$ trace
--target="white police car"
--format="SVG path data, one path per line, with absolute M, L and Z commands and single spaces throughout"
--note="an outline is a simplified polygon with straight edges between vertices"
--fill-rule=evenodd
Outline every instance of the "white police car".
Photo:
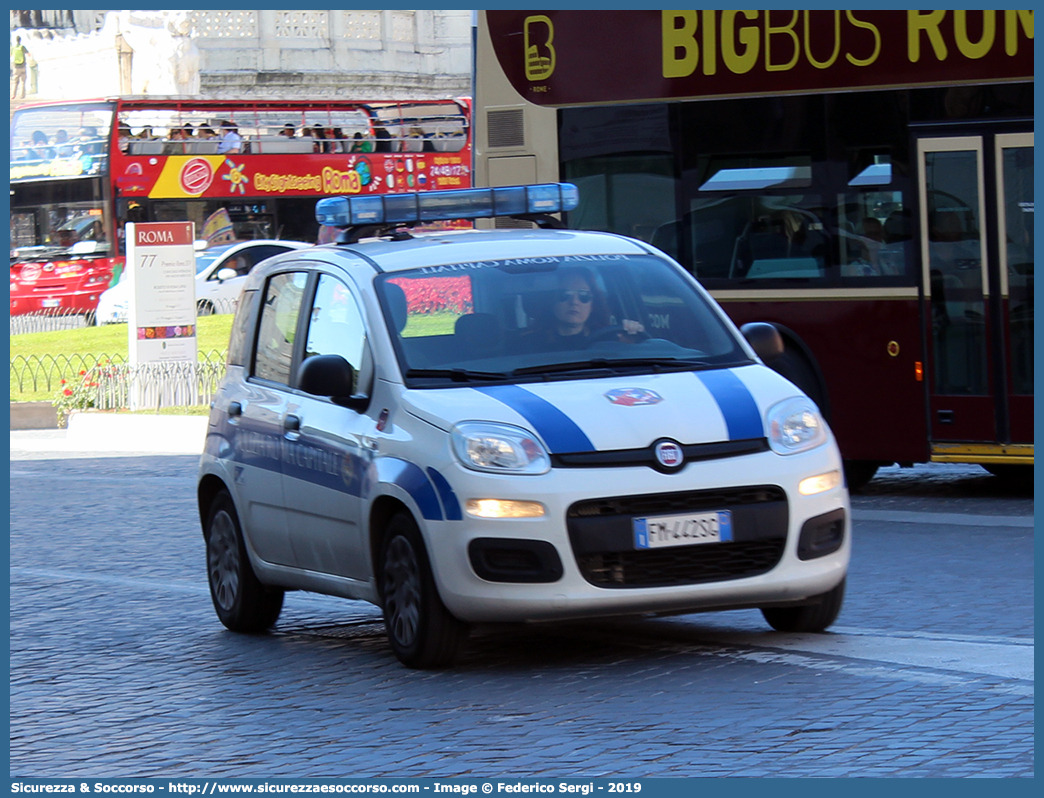
M 841 605 L 850 550 L 850 511 L 838 449 L 814 403 L 758 359 L 780 345 L 775 328 L 755 324 L 744 339 L 705 291 L 680 266 L 643 242 L 610 234 L 553 229 L 547 214 L 576 207 L 576 188 L 568 184 L 321 200 L 316 211 L 320 223 L 344 228 L 339 243 L 278 255 L 251 273 L 233 323 L 227 375 L 214 400 L 197 488 L 212 596 L 219 619 L 231 630 L 260 631 L 276 623 L 287 588 L 371 601 L 383 608 L 388 638 L 397 657 L 411 668 L 451 663 L 471 624 L 758 607 L 776 630 L 821 632 L 835 620 Z M 451 232 L 413 237 L 406 228 L 416 222 L 489 216 L 495 212 L 539 221 L 542 229 Z

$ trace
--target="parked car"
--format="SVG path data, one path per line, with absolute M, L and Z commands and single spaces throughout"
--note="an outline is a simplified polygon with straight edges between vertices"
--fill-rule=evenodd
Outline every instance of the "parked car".
M 841 607 L 851 544 L 849 500 L 835 439 L 813 401 L 761 361 L 783 351 L 779 332 L 768 323 L 747 327 L 744 338 L 706 291 L 677 263 L 642 241 L 611 234 L 554 229 L 495 230 L 413 235 L 401 224 L 509 213 L 550 225 L 546 214 L 575 208 L 577 189 L 570 183 L 320 200 L 318 222 L 345 229 L 336 243 L 271 258 L 248 276 L 232 331 L 226 375 L 215 396 L 199 472 L 198 500 L 211 594 L 219 621 L 236 632 L 261 632 L 277 622 L 285 591 L 298 589 L 369 601 L 382 607 L 390 647 L 405 666 L 425 668 L 451 664 L 473 624 L 759 607 L 770 625 L 784 631 L 820 632 L 834 621 Z
M 114 258 L 104 234 L 103 218 L 100 214 L 84 213 L 70 216 L 54 228 L 45 242 L 11 249 L 10 284 L 10 315 L 15 316 L 36 313 L 81 314 L 91 318 L 101 295 L 112 284 L 122 265 L 122 258 Z
M 211 315 L 215 313 L 231 313 L 247 276 L 253 267 L 265 259 L 284 252 L 309 246 L 303 242 L 283 240 L 251 240 L 222 245 L 201 250 L 196 253 L 196 298 L 198 315 Z M 97 310 L 97 323 L 102 324 L 126 323 L 128 318 L 130 295 L 125 271 L 116 285 L 102 293 Z

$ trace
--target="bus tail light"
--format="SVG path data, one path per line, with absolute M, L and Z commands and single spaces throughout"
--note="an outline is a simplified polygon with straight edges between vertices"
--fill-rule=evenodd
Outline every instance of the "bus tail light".
M 915 380 L 919 382 L 923 380 L 923 363 L 920 361 L 916 361 L 914 365 L 915 376 Z

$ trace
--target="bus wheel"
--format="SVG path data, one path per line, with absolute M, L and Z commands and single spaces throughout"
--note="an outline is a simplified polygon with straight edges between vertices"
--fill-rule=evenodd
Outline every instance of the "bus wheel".
M 799 632 L 812 633 L 825 631 L 836 619 L 841 609 L 845 588 L 844 578 L 835 588 L 811 599 L 807 604 L 791 607 L 762 608 L 761 611 L 765 619 L 773 629 L 783 632 Z
M 880 466 L 879 462 L 872 461 L 844 460 L 844 467 L 845 478 L 850 492 L 857 492 L 866 486 L 873 478 L 876 474 Z
M 824 417 L 829 423 L 829 414 L 825 391 L 819 379 L 813 366 L 801 352 L 792 346 L 786 346 L 783 352 L 767 364 L 774 370 L 792 382 L 816 403 Z
M 86 327 L 90 327 L 97 326 L 98 322 L 97 318 L 97 314 L 95 310 L 91 310 L 86 313 L 84 317 L 84 323 Z
M 1009 482 L 1015 486 L 1020 488 L 1032 486 L 1033 481 L 1033 465 L 1003 464 L 982 464 L 982 467 L 995 476 Z
M 385 534 L 381 564 L 383 612 L 387 637 L 396 657 L 408 668 L 431 669 L 452 665 L 468 634 L 468 627 L 451 615 L 440 599 L 421 536 L 414 520 L 408 513 L 400 513 L 391 519 Z

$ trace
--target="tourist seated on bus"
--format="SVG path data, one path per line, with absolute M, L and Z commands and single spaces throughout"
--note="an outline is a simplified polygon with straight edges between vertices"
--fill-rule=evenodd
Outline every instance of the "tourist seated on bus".
M 241 136 L 239 135 L 237 126 L 231 120 L 223 120 L 221 124 L 222 130 L 221 140 L 218 147 L 218 154 L 240 154 L 243 150 L 243 141 Z
M 407 152 L 422 152 L 424 149 L 424 135 L 422 129 L 418 127 L 411 127 L 408 132 L 406 137 L 402 143 L 402 151 Z
M 55 135 L 54 143 L 57 157 L 61 158 L 72 157 L 73 153 L 73 149 L 69 140 L 67 132 L 63 129 L 59 129 Z
M 315 126 L 313 129 L 313 137 L 315 141 L 313 148 L 313 152 L 318 153 L 328 153 L 332 152 L 332 144 L 330 132 L 325 128 L 321 126 Z
M 330 132 L 331 148 L 331 152 L 337 153 L 348 152 L 348 143 L 345 138 L 344 131 L 340 128 L 333 128 Z
M 211 127 L 199 127 L 196 138 L 204 140 L 208 140 L 218 138 L 216 133 Z
M 125 125 L 120 125 L 118 128 L 118 146 L 121 152 L 125 154 L 128 153 L 130 143 L 133 137 L 130 128 Z
M 289 123 L 286 123 L 277 135 L 290 138 L 295 138 L 295 126 Z
M 354 153 L 356 152 L 363 153 L 370 153 L 374 152 L 374 141 L 368 138 L 364 138 L 361 132 L 356 132 L 353 136 L 350 151 Z
M 164 146 L 163 153 L 168 155 L 175 154 L 183 154 L 186 152 L 185 143 L 189 138 L 183 128 L 177 127 L 171 128 L 167 137 L 167 141 Z
M 377 127 L 374 129 L 375 145 L 375 152 L 398 152 L 398 142 L 392 140 L 393 138 L 389 131 L 383 127 Z
M 55 150 L 49 146 L 49 141 L 47 136 L 43 131 L 35 130 L 31 137 L 31 141 L 24 157 L 27 160 L 49 160 L 55 157 Z
M 98 134 L 97 128 L 90 126 L 86 126 L 79 130 L 78 137 L 75 145 L 80 154 L 85 154 L 92 155 L 101 153 L 103 148 L 104 143 L 101 139 Z

